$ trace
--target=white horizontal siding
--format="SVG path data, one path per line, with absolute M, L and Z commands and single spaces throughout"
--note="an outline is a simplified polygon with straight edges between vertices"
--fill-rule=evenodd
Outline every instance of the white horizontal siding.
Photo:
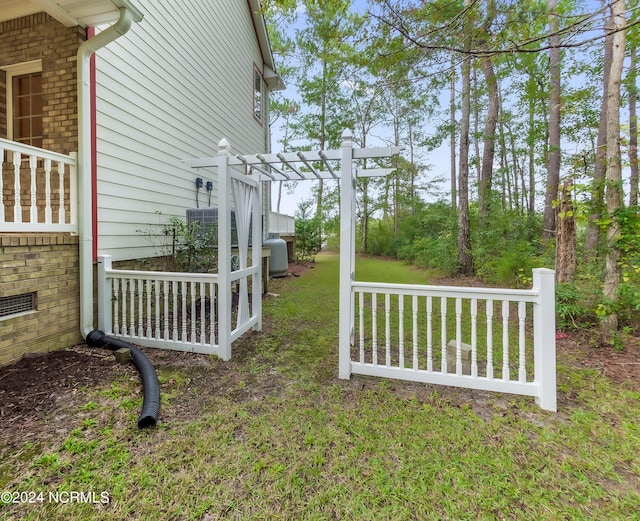
M 116 261 L 159 254 L 140 230 L 158 227 L 174 215 L 184 218 L 186 208 L 196 207 L 195 177 L 214 181 L 214 195 L 211 204 L 216 205 L 216 174 L 214 169 L 192 170 L 180 161 L 191 158 L 215 156 L 219 139 L 227 138 L 237 153 L 253 153 L 265 150 L 265 129 L 253 119 L 253 66 L 262 62 L 247 1 L 229 2 L 224 0 L 167 2 L 139 0 L 135 3 L 145 14 L 143 21 L 133 25 L 128 33 L 98 52 L 97 65 L 98 206 L 98 246 L 100 254 L 110 254 Z M 199 193 L 200 206 L 207 206 L 210 200 L 204 186 Z

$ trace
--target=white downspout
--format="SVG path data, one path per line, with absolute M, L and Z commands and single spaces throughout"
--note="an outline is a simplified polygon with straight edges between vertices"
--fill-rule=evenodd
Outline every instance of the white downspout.
M 79 46 L 77 54 L 78 100 L 78 154 L 77 161 L 79 218 L 78 223 L 79 245 L 80 293 L 80 328 L 83 339 L 94 329 L 93 310 L 93 241 L 92 229 L 93 217 L 92 205 L 91 138 L 91 116 L 90 103 L 91 99 L 90 84 L 90 58 L 93 53 L 125 34 L 131 26 L 133 21 L 139 22 L 143 17 L 137 10 L 124 6 L 119 8 L 120 14 L 118 21 L 100 33 L 84 42 Z

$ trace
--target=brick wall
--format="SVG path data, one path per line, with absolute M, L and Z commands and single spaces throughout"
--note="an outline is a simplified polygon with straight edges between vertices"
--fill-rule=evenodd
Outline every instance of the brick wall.
M 0 23 L 0 67 L 40 59 L 42 60 L 43 100 L 43 148 L 57 152 L 66 154 L 77 150 L 77 100 L 76 55 L 78 47 L 86 38 L 85 28 L 77 27 L 67 28 L 45 13 L 40 13 Z M 7 138 L 6 105 L 6 76 L 3 71 L 0 75 L 0 137 Z
M 0 365 L 5 365 L 19 359 L 24 353 L 44 352 L 65 348 L 82 340 L 79 329 L 79 260 L 78 237 L 65 234 L 0 234 L 0 297 L 4 297 L 36 292 L 36 310 L 13 317 L 0 318 Z

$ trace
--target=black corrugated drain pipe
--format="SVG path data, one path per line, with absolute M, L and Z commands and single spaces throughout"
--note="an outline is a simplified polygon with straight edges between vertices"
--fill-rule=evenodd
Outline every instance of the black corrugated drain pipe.
M 139 349 L 129 343 L 110 336 L 101 331 L 93 330 L 86 337 L 87 344 L 92 347 L 105 347 L 113 351 L 123 348 L 129 349 L 130 351 L 133 363 L 140 375 L 143 387 L 143 406 L 137 423 L 139 429 L 156 426 L 160 405 L 160 390 L 158 378 L 154 367 L 145 354 Z

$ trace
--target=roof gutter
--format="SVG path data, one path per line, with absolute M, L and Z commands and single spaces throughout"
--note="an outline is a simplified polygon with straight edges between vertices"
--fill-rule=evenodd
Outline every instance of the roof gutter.
M 90 60 L 93 53 L 125 34 L 130 28 L 133 22 L 139 22 L 142 18 L 142 13 L 126 1 L 119 2 L 119 20 L 92 38 L 88 39 L 79 46 L 77 54 L 78 98 L 78 156 L 77 160 L 79 220 L 79 256 L 80 278 L 80 329 L 84 339 L 94 329 L 93 324 L 93 224 L 91 166 L 91 119 Z

